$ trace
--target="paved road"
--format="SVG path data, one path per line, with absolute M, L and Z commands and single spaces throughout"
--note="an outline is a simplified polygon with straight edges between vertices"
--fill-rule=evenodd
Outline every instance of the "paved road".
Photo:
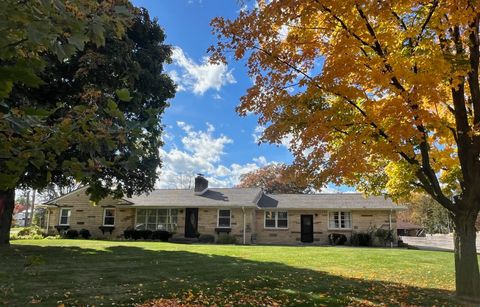
M 453 240 L 453 236 L 449 234 L 450 235 L 428 235 L 425 237 L 412 237 L 402 236 L 401 238 L 403 242 L 409 245 L 416 247 L 420 249 L 431 250 L 446 250 L 453 251 L 454 247 Z M 477 252 L 480 253 L 480 233 L 477 233 Z

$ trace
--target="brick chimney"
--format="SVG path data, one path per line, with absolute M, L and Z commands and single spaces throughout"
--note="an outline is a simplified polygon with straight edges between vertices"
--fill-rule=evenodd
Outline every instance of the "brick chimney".
M 201 195 L 207 191 L 208 189 L 208 180 L 201 174 L 197 174 L 197 175 L 195 178 L 195 185 L 194 189 L 195 195 Z

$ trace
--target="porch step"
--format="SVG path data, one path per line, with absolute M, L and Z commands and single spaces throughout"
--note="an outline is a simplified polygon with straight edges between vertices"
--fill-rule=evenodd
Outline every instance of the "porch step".
M 177 237 L 175 238 L 171 238 L 170 237 L 169 242 L 173 243 L 188 244 L 198 243 L 199 242 L 198 238 L 189 238 L 181 237 Z

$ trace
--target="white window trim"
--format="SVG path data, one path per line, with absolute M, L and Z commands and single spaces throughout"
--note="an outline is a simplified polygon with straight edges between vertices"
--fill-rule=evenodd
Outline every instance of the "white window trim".
M 328 230 L 333 230 L 340 231 L 345 230 L 343 231 L 348 231 L 353 229 L 353 224 L 352 213 L 351 211 L 333 210 L 335 211 L 329 211 L 327 216 L 327 220 Z M 348 213 L 350 214 L 350 226 L 352 226 L 348 228 L 344 228 L 338 227 L 340 228 L 334 228 L 330 227 L 330 214 L 335 212 L 339 213 L 339 217 L 341 212 Z
M 280 229 L 284 230 L 285 229 L 289 229 L 289 214 L 287 210 L 265 210 L 264 213 L 264 219 L 263 217 L 264 223 L 264 229 Z M 278 227 L 278 212 L 286 212 L 287 214 L 287 226 L 285 227 Z M 268 212 L 276 212 L 275 217 L 275 227 L 266 226 L 266 213 Z
M 103 215 L 103 221 L 102 225 L 108 227 L 114 227 L 116 223 L 116 210 L 117 212 L 116 208 L 104 208 Z M 113 210 L 114 212 L 114 216 L 113 214 L 114 221 L 113 225 L 106 225 L 105 222 L 106 214 L 106 210 Z
M 178 219 L 180 215 L 180 210 L 183 208 L 173 207 L 165 207 L 167 208 L 159 207 L 147 207 L 143 208 L 135 208 L 135 212 L 134 229 L 138 228 L 137 227 L 138 217 L 138 211 L 141 210 L 156 210 L 156 217 L 155 224 L 158 229 L 158 210 L 161 209 L 167 209 L 169 213 L 167 216 L 169 216 L 171 220 L 171 210 L 177 210 L 177 223 L 175 224 L 175 230 L 172 231 L 175 232 L 179 229 L 178 228 L 179 224 Z M 148 217 L 146 215 L 146 218 L 144 222 L 145 228 L 146 229 L 148 223 L 147 222 Z M 174 225 L 173 223 L 167 223 L 167 225 Z
M 59 217 L 59 226 L 69 226 L 70 224 L 70 222 L 72 210 L 71 208 L 60 208 Z M 67 222 L 66 224 L 62 224 L 61 222 L 62 218 L 62 211 L 66 210 L 69 210 L 71 214 L 67 215 Z
M 217 228 L 231 228 L 232 216 L 232 210 L 230 209 L 218 209 L 217 212 Z M 221 226 L 219 225 L 220 213 L 219 215 L 220 210 L 228 210 L 229 212 L 229 226 Z

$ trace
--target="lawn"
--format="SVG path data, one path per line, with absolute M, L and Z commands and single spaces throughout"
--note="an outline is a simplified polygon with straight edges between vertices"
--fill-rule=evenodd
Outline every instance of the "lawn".
M 375 305 L 383 303 L 390 305 L 452 305 L 450 298 L 454 289 L 453 253 L 397 249 L 334 247 L 231 246 L 213 245 L 190 245 L 149 242 L 118 242 L 87 240 L 17 240 L 10 249 L 0 250 L 0 305 L 23 306 L 30 304 L 50 306 L 65 305 L 131 305 L 159 298 L 182 300 L 189 303 L 227 305 L 231 302 L 246 305 L 358 305 Z

